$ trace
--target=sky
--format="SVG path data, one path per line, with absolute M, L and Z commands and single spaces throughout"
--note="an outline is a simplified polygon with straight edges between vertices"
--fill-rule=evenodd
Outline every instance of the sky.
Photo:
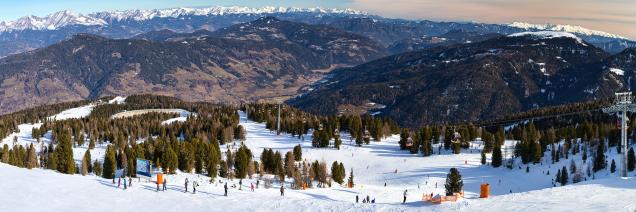
M 387 17 L 413 19 L 422 19 L 442 21 L 470 21 L 490 23 L 507 23 L 518 21 L 540 24 L 547 23 L 577 25 L 592 29 L 604 31 L 636 39 L 636 0 L 206 0 L 70 0 L 5 0 L 0 2 L 0 20 L 14 20 L 20 17 L 30 15 L 43 16 L 61 10 L 71 10 L 81 13 L 87 13 L 110 10 L 141 9 L 148 9 L 182 7 L 225 6 L 243 6 L 256 7 L 267 6 L 341 8 L 352 8 Z

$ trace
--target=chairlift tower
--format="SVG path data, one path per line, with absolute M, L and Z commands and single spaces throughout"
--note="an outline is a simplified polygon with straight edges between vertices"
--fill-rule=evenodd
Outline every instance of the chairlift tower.
M 627 177 L 627 116 L 627 112 L 636 112 L 636 104 L 633 103 L 633 98 L 630 92 L 623 92 L 619 93 L 615 93 L 615 104 L 611 106 L 601 109 L 605 113 L 614 114 L 615 112 L 619 118 L 620 116 L 621 124 L 620 123 L 621 130 L 621 143 L 622 147 L 623 167 L 621 171 L 621 177 Z

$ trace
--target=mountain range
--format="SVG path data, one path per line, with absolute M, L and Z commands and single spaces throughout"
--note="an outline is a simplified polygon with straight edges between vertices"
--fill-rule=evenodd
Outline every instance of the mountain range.
M 536 108 L 608 97 L 615 91 L 633 89 L 632 82 L 636 73 L 634 42 L 618 35 L 566 25 L 536 25 L 523 23 L 497 24 L 391 19 L 353 10 L 281 8 L 210 7 L 102 12 L 85 15 L 65 11 L 45 17 L 27 17 L 0 25 L 0 79 L 0 114 L 45 104 L 113 95 L 148 93 L 178 97 L 184 100 L 234 104 L 257 101 L 283 101 L 309 111 L 322 114 L 364 113 L 393 118 L 406 127 L 425 124 L 482 120 L 500 118 L 506 115 Z
M 21 108 L 56 102 L 90 98 L 111 95 L 128 95 L 138 93 L 150 93 L 174 96 L 190 101 L 203 101 L 232 104 L 269 98 L 294 95 L 302 88 L 322 78 L 323 73 L 339 66 L 350 66 L 386 56 L 386 49 L 380 44 L 368 38 L 326 26 L 305 24 L 281 20 L 271 17 L 264 17 L 251 22 L 236 25 L 213 32 L 202 30 L 191 33 L 179 33 L 164 31 L 139 35 L 134 39 L 112 39 L 90 34 L 79 34 L 48 47 L 0 59 L 0 100 L 0 112 L 8 112 Z
M 617 54 L 612 55 L 590 44 L 570 33 L 548 32 L 529 32 L 497 37 L 480 42 L 403 53 L 387 57 L 354 67 L 340 69 L 333 72 L 320 84 L 315 85 L 313 91 L 291 99 L 288 103 L 309 111 L 322 114 L 337 114 L 366 112 L 395 119 L 405 126 L 419 126 L 425 124 L 485 120 L 501 118 L 506 115 L 541 107 L 593 100 L 612 96 L 614 92 L 634 89 L 636 73 L 636 49 L 631 48 Z
M 44 17 L 28 16 L 20 18 L 14 21 L 6 21 L 0 22 L 0 57 L 11 55 L 47 46 L 69 38 L 78 33 L 88 33 L 115 39 L 131 38 L 140 34 L 165 29 L 181 33 L 190 33 L 202 29 L 213 31 L 236 24 L 249 22 L 265 16 L 274 16 L 280 19 L 311 24 L 322 24 L 371 38 L 381 43 L 386 47 L 395 46 L 402 46 L 406 43 L 416 43 L 420 40 L 445 34 L 452 31 L 460 30 L 482 34 L 508 34 L 526 31 L 542 31 L 546 30 L 570 32 L 611 53 L 616 53 L 626 48 L 636 46 L 636 42 L 617 35 L 576 26 L 562 25 L 540 25 L 517 22 L 509 24 L 489 24 L 469 22 L 440 22 L 421 20 L 390 19 L 360 11 L 349 9 L 266 7 L 257 8 L 243 7 L 218 7 L 179 8 L 144 10 L 132 10 L 99 12 L 88 14 L 81 14 L 70 11 L 61 11 Z M 414 45 L 414 47 L 425 47 L 428 45 Z

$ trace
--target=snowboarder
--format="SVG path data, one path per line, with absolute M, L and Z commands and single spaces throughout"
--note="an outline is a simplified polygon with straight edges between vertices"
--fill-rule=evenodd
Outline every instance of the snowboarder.
M 127 181 L 125 177 L 124 178 L 124 185 L 123 183 L 124 186 L 125 191 L 127 188 Z
M 224 187 L 224 196 L 227 196 L 228 194 L 228 189 L 227 182 L 225 182 Z
M 188 192 L 188 185 L 189 181 L 187 177 L 185 180 L 185 192 L 184 193 Z
M 403 205 L 405 203 L 407 198 L 408 192 L 408 190 L 405 190 L 403 196 Z
M 166 191 L 167 189 L 167 179 L 164 179 L 163 182 L 163 191 Z
M 283 185 L 281 185 L 280 190 L 281 196 L 284 196 L 284 189 Z
M 193 181 L 192 184 L 193 190 L 193 194 L 196 194 L 196 188 L 198 185 L 199 184 L 195 181 Z
M 254 184 L 253 183 L 249 183 L 251 184 L 250 188 L 251 186 L 251 191 L 254 192 Z

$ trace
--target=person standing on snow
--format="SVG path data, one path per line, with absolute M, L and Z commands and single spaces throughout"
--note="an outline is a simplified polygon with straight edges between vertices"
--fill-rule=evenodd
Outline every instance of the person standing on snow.
M 242 179 L 240 179 L 239 182 L 239 190 L 242 190 Z
M 132 181 L 133 181 L 131 177 L 129 177 L 129 185 L 127 186 L 132 187 Z
M 185 192 L 183 193 L 187 193 L 188 191 L 188 185 L 189 181 L 187 177 L 185 180 Z
M 359 201 L 359 197 L 360 196 L 356 195 L 356 203 L 360 202 Z
M 407 198 L 408 192 L 408 190 L 405 190 L 403 196 L 403 205 L 405 203 Z
M 225 182 L 224 187 L 224 196 L 228 196 L 228 189 L 227 182 Z
M 196 188 L 198 185 L 199 184 L 195 181 L 193 181 L 192 184 L 193 190 L 193 194 L 196 194 Z
M 280 190 L 281 196 L 284 196 L 284 189 L 283 185 L 281 185 Z
M 127 181 L 125 177 L 124 178 L 124 185 L 123 183 L 124 186 L 125 191 L 127 188 Z
M 254 192 L 254 185 L 255 184 L 251 183 L 251 191 Z
M 157 184 L 157 191 L 158 193 L 160 186 L 160 184 L 157 180 L 156 186 Z
M 167 189 L 167 178 L 163 180 L 163 191 L 166 191 Z
M 118 178 L 118 183 L 117 188 L 120 188 L 121 184 L 121 178 L 122 177 Z

